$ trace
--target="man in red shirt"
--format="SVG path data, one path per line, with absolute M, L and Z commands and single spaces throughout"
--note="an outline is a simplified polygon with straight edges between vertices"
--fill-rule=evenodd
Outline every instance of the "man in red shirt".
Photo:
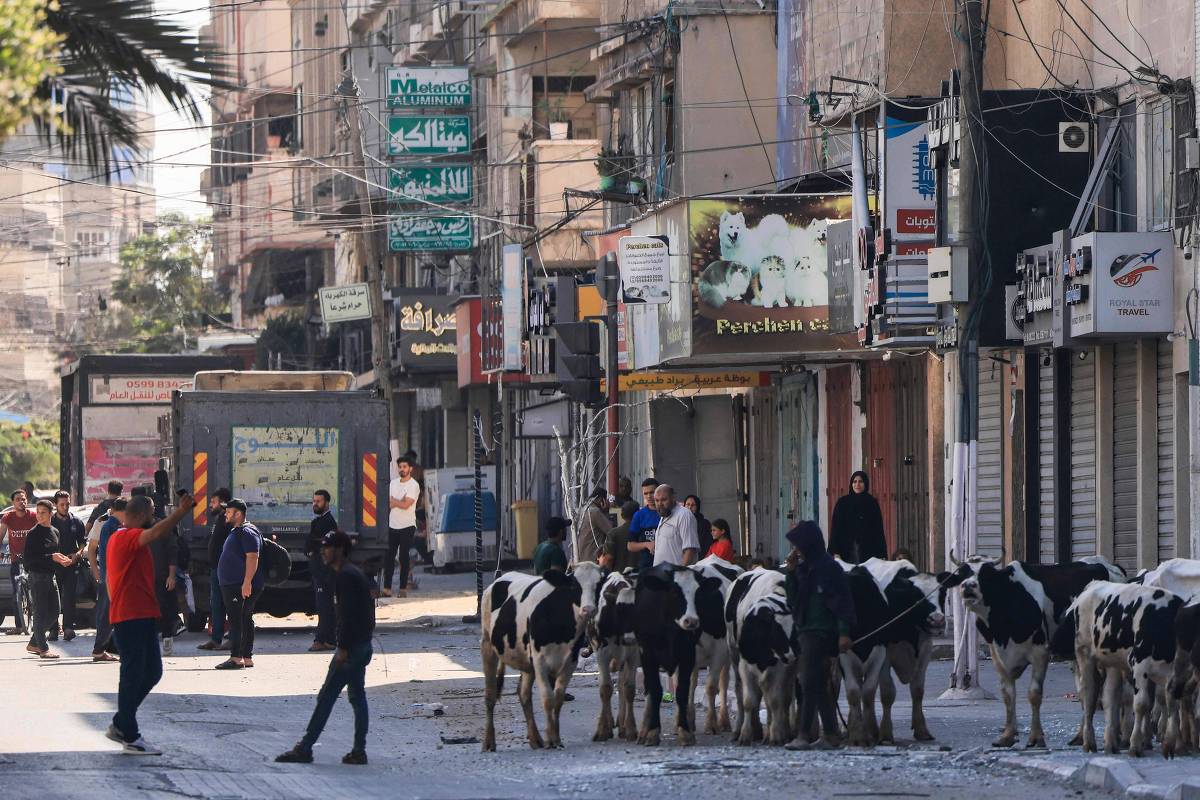
M 161 751 L 151 746 L 141 737 L 136 720 L 137 709 L 162 676 L 162 662 L 157 637 L 159 610 L 155 589 L 153 557 L 148 546 L 157 539 L 167 536 L 194 506 L 194 498 L 182 491 L 173 514 L 147 528 L 153 522 L 154 506 L 150 497 L 138 496 L 129 499 L 125 513 L 126 526 L 112 534 L 107 545 L 105 564 L 110 605 L 109 615 L 116 644 L 121 657 L 117 712 L 106 732 L 107 738 L 122 744 L 126 755 L 161 755 Z
M 27 508 L 28 499 L 24 490 L 18 489 L 12 493 L 11 498 L 13 508 L 0 517 L 0 543 L 7 537 L 9 546 L 10 578 L 12 585 L 14 628 L 7 633 L 11 635 L 25 635 L 27 630 L 18 599 L 19 595 L 17 584 L 20 560 L 24 551 L 25 541 L 29 531 L 37 525 L 36 515 Z

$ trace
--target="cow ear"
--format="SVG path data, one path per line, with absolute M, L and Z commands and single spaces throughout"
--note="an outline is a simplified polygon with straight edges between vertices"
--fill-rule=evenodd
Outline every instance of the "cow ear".
M 572 577 L 556 569 L 548 569 L 541 576 L 542 579 L 556 588 L 561 588 L 569 585 L 573 579 Z
M 945 583 L 952 577 L 953 573 L 947 571 L 943 571 L 936 574 L 936 579 L 939 585 L 941 585 Z

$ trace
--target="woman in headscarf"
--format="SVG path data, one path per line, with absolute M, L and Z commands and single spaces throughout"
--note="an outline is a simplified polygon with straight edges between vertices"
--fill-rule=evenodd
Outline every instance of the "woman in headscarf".
M 822 532 L 815 522 L 805 521 L 793 528 L 785 537 L 794 546 L 787 559 L 788 571 L 786 586 L 789 605 L 793 612 L 800 650 L 802 695 L 799 730 L 795 739 L 786 746 L 788 750 L 835 749 L 841 745 L 834 701 L 830 692 L 831 659 L 851 646 L 850 632 L 856 620 L 853 600 L 848 580 L 842 568 L 827 552 Z M 810 738 L 813 724 L 819 712 L 823 735 L 815 744 Z
M 873 557 L 887 559 L 887 548 L 881 509 L 877 500 L 869 491 L 869 479 L 864 471 L 856 471 L 851 476 L 849 493 L 839 499 L 833 510 L 829 551 L 833 555 L 848 563 L 859 564 Z

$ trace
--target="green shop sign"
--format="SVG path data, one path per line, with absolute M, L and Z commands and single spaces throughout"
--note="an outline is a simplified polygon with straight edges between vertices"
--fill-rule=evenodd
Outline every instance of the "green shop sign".
M 469 116 L 390 116 L 388 123 L 389 135 L 388 154 L 392 156 L 427 155 L 452 155 L 469 153 L 471 143 L 471 126 Z
M 471 201 L 472 197 L 472 167 L 468 165 L 405 165 L 390 167 L 388 188 L 393 191 L 390 200 L 394 205 L 428 201 L 443 203 Z
M 471 105 L 471 83 L 468 69 L 464 67 L 389 67 L 386 74 L 387 82 L 387 106 L 391 108 L 412 107 L 442 107 L 465 108 Z
M 473 218 L 468 216 L 431 216 L 404 215 L 391 217 L 388 224 L 389 252 L 465 251 L 474 246 L 474 229 Z

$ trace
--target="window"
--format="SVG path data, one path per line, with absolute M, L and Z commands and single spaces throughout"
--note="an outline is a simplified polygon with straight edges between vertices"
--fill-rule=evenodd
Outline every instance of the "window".
M 1137 209 L 1136 116 L 1134 103 L 1130 102 L 1119 107 L 1120 127 L 1115 141 L 1111 164 L 1100 193 L 1097 205 L 1097 231 L 1131 232 L 1137 230 L 1138 216 Z M 1118 109 L 1111 109 L 1100 116 L 1099 141 L 1103 142 L 1116 117 Z
M 1165 98 L 1147 107 L 1145 116 L 1146 158 L 1147 223 L 1150 230 L 1170 230 L 1174 223 L 1174 210 L 1172 192 L 1174 181 L 1173 101 L 1169 98 Z

